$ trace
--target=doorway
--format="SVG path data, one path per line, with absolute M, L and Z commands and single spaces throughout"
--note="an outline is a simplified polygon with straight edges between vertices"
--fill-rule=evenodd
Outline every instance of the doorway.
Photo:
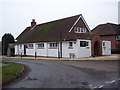
M 97 40 L 94 44 L 94 56 L 99 56 L 100 54 L 100 44 Z

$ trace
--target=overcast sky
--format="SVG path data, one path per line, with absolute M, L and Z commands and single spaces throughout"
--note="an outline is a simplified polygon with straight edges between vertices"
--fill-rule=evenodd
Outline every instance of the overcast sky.
M 35 19 L 38 25 L 39 24 L 45 22 L 52 21 L 54 20 L 63 18 L 80 14 L 82 14 L 90 28 L 91 29 L 100 24 L 106 23 L 108 22 L 118 24 L 118 1 L 120 1 L 120 0 L 0 0 L 0 38 L 1 40 L 2 35 L 4 35 L 6 33 L 10 33 L 16 38 L 26 27 L 30 26 L 30 23 L 32 19 Z

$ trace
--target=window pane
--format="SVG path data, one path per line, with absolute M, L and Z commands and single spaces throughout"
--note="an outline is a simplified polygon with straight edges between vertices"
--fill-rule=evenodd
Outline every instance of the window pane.
M 20 45 L 20 49 L 22 49 L 22 45 Z
M 50 47 L 57 47 L 57 43 L 50 43 Z
M 105 46 L 105 42 L 103 42 L 103 46 Z
M 83 28 L 81 28 L 81 32 L 83 32 Z
M 75 27 L 75 32 L 77 32 L 77 27 Z
M 85 27 L 84 32 L 86 32 L 86 28 Z
M 86 42 L 86 46 L 89 46 L 89 42 Z
M 73 43 L 71 42 L 69 42 L 69 46 L 73 46 Z
M 28 44 L 29 49 L 30 48 L 33 48 L 33 44 Z
M 80 32 L 80 28 L 78 26 L 78 32 Z
M 57 44 L 56 42 L 56 46 L 57 48 Z
M 86 41 L 80 41 L 80 47 L 86 47 Z
M 50 47 L 52 47 L 52 43 L 50 43 Z
M 40 43 L 39 45 L 38 43 L 38 47 L 44 47 L 44 43 Z

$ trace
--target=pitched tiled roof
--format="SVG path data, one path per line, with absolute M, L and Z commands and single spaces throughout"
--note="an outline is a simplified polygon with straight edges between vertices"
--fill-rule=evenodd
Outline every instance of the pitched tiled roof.
M 28 43 L 39 42 L 58 41 L 62 39 L 63 40 L 74 40 L 76 39 L 76 35 L 75 34 L 70 32 L 69 34 L 69 31 L 75 22 L 80 16 L 81 15 L 77 15 L 75 16 L 74 16 L 58 20 L 54 21 L 41 24 L 36 25 L 36 27 L 35 28 L 31 30 L 31 27 L 27 27 L 16 39 L 17 39 L 17 43 Z
M 108 24 L 103 24 L 99 25 L 92 30 L 93 33 L 98 33 L 100 35 L 109 35 L 120 34 L 120 24 L 118 25 L 119 24 L 106 23 Z

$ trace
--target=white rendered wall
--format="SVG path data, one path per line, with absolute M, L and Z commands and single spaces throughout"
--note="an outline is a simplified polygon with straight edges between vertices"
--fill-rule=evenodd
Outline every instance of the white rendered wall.
M 102 55 L 111 55 L 111 41 L 109 41 L 103 40 L 102 43 Z M 105 44 L 105 46 L 103 46 L 103 41 Z
M 91 55 L 91 40 L 77 39 L 76 47 L 77 51 L 76 54 L 76 58 L 86 57 L 90 57 Z M 84 47 L 80 47 L 80 41 L 87 41 L 89 44 L 89 46 Z
M 74 58 L 88 57 L 91 56 L 91 40 L 78 39 L 75 41 L 66 41 L 62 42 L 62 57 L 65 58 L 70 58 L 70 54 L 74 54 Z M 26 48 L 26 55 L 30 55 L 35 56 L 35 52 L 37 52 L 37 56 L 44 56 L 48 57 L 46 56 L 51 57 L 58 57 L 58 47 L 56 48 L 50 48 L 50 42 L 44 42 L 44 48 L 39 48 L 37 47 L 37 43 L 31 43 L 34 45 L 32 49 L 28 48 Z M 15 47 L 15 53 L 20 55 L 22 53 L 23 56 L 24 54 L 24 44 L 22 44 L 22 48 L 21 49 L 17 47 L 20 45 L 16 46 Z M 80 41 L 87 41 L 89 42 L 89 46 L 85 47 L 80 47 Z M 73 42 L 73 45 L 70 49 L 69 47 L 69 42 Z M 59 52 L 60 50 L 60 43 L 59 45 Z
M 36 44 L 34 43 L 30 43 L 28 44 L 33 44 L 33 48 L 32 49 L 30 48 L 26 48 L 26 55 L 28 55 L 35 56 Z
M 73 41 L 73 48 L 71 49 L 67 48 L 69 47 L 69 42 L 64 42 L 62 43 L 63 47 L 62 49 L 63 53 L 62 51 L 63 55 L 62 53 L 63 57 L 68 58 L 70 58 L 70 54 L 74 54 L 75 55 L 74 58 L 88 57 L 92 56 L 91 55 L 91 40 L 78 39 L 75 41 Z M 89 46 L 85 47 L 80 47 L 80 41 L 85 41 L 89 42 Z M 71 41 L 70 40 L 70 42 L 71 42 Z
M 48 50 L 47 54 L 48 52 L 48 57 L 58 57 L 58 47 L 56 48 L 52 48 L 54 49 L 50 48 L 49 44 L 50 46 L 50 43 L 48 43 Z
M 21 55 L 22 54 L 23 56 L 24 52 L 24 45 L 23 44 L 19 44 L 19 45 L 15 45 L 15 54 L 17 55 Z M 20 45 L 22 46 L 20 49 Z
M 19 52 L 18 45 L 15 45 L 15 54 L 16 56 Z
M 36 48 L 37 56 L 47 56 L 47 43 L 44 43 L 44 48 L 38 48 L 37 45 L 36 43 Z
M 66 42 L 62 42 L 62 57 L 65 58 L 69 58 L 70 56 L 70 54 L 74 54 L 75 56 L 76 59 L 76 51 L 77 53 L 76 44 L 75 45 L 76 41 L 70 41 L 68 42 L 67 40 Z M 73 47 L 69 48 L 69 42 L 73 42 Z

